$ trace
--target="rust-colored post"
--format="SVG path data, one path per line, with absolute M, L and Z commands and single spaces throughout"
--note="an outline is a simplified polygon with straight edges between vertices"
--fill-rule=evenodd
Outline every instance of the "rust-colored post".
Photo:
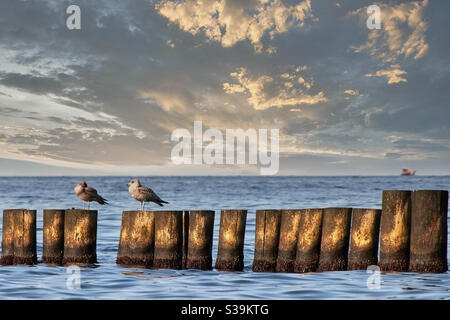
M 214 221 L 215 211 L 190 211 L 189 220 L 189 229 L 186 269 L 212 270 L 212 251 L 213 237 Z
M 61 210 L 45 209 L 43 212 L 43 251 L 42 262 L 49 264 L 61 265 L 63 261 L 64 249 L 64 224 L 65 210 Z
M 275 272 L 276 264 L 278 253 L 278 249 L 280 232 L 281 218 L 281 210 L 256 210 L 255 237 L 255 244 L 254 259 L 252 268 L 254 272 Z
M 322 231 L 321 242 L 321 246 L 318 271 L 341 271 L 347 269 L 350 231 L 352 208 L 325 208 L 323 215 Z
M 410 237 L 411 213 L 411 191 L 383 190 L 382 204 L 380 250 L 379 266 L 382 271 L 407 271 L 409 263 Z
M 190 211 L 183 211 L 182 216 L 182 269 L 186 269 L 187 263 L 188 252 L 189 234 L 190 215 Z
M 305 209 L 300 212 L 299 233 L 296 256 L 294 264 L 294 272 L 299 272 L 299 273 L 316 271 L 319 263 L 321 239 L 322 223 L 323 209 Z
M 155 268 L 182 269 L 183 241 L 183 211 L 154 211 L 155 219 L 155 246 L 153 266 Z
M 87 210 L 71 209 L 65 211 L 64 232 L 64 253 L 63 264 L 89 264 L 97 262 L 96 250 L 97 234 L 97 218 L 98 214 L 96 210 Z
M 3 213 L 2 236 L 2 256 L 0 260 L 1 265 L 14 265 L 14 220 L 15 222 L 14 216 L 18 210 L 4 210 Z
M 411 230 L 409 271 L 414 272 L 426 272 L 439 273 L 448 271 L 447 252 L 448 191 L 440 190 L 415 190 L 412 195 Z
M 352 222 L 348 270 L 365 270 L 369 265 L 378 265 L 378 247 L 380 227 L 381 210 L 375 209 L 370 209 L 354 208 L 352 214 Z
M 122 215 L 122 219 L 119 246 L 116 263 L 120 265 L 151 268 L 153 265 L 155 233 L 154 212 L 150 211 L 124 211 Z
M 296 256 L 298 238 L 299 234 L 299 230 L 300 214 L 301 210 L 282 210 L 281 213 L 280 238 L 279 239 L 278 254 L 276 266 L 276 272 L 294 272 L 294 264 Z
M 22 210 L 16 213 L 14 218 L 15 218 L 14 225 L 15 223 L 14 238 L 14 264 L 25 264 L 29 265 L 37 263 L 36 242 L 36 210 Z
M 15 209 L 11 210 L 4 210 L 3 217 L 2 253 L 1 264 L 4 265 L 11 265 L 22 264 L 31 265 L 37 263 L 36 242 L 36 210 Z
M 242 271 L 244 266 L 244 255 L 243 251 L 244 247 L 245 230 L 246 224 L 247 210 L 221 210 L 220 226 L 219 239 L 217 259 L 216 258 L 215 268 L 219 270 L 230 271 Z

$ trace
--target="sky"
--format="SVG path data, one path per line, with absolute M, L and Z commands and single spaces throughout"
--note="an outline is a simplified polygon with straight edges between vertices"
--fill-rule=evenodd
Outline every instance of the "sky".
M 202 121 L 204 129 L 279 129 L 279 175 L 398 175 L 404 167 L 416 170 L 418 175 L 450 174 L 450 35 L 450 1 L 397 1 L 221 0 L 124 0 L 30 1 L 5 0 L 0 2 L 0 175 L 259 175 L 258 165 L 176 165 L 171 160 L 171 151 L 176 143 L 170 139 L 174 129 L 185 128 L 193 133 L 194 121 Z M 81 30 L 68 30 L 66 8 L 73 4 L 80 6 Z M 381 29 L 368 29 L 367 6 L 375 4 L 380 8 Z

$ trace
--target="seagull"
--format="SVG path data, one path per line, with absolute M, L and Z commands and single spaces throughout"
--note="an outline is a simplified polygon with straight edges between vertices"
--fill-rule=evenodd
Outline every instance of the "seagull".
M 85 209 L 85 203 L 88 202 L 88 211 L 90 208 L 90 202 L 95 201 L 102 205 L 107 204 L 107 200 L 102 197 L 98 194 L 96 189 L 89 187 L 85 181 L 82 181 L 78 183 L 74 189 L 75 194 L 83 201 L 83 209 Z
M 163 204 L 167 204 L 169 203 L 161 199 L 149 188 L 141 185 L 140 181 L 137 179 L 133 179 L 127 184 L 129 187 L 129 192 L 134 199 L 140 202 L 140 210 L 144 212 L 145 206 L 145 202 L 153 202 L 159 205 L 159 206 L 163 206 Z

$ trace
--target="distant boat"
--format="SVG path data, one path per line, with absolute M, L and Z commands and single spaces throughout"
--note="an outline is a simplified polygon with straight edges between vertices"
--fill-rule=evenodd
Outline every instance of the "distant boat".
M 404 176 L 414 176 L 416 172 L 414 169 L 414 171 L 406 168 L 403 168 L 402 171 L 401 175 Z

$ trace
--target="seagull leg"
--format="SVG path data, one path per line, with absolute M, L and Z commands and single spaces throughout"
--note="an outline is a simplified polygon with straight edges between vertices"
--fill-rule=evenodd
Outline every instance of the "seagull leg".
M 90 210 L 90 202 L 88 202 L 88 210 Z
M 143 202 L 143 211 L 145 211 L 145 202 Z

